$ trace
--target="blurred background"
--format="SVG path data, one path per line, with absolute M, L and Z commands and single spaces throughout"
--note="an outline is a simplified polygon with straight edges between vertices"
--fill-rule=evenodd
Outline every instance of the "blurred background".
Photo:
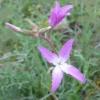
M 70 4 L 70 3 L 74 5 L 74 8 L 71 15 L 68 19 L 68 26 L 73 30 L 70 32 L 61 33 L 65 35 L 57 36 L 56 32 L 52 33 L 52 38 L 56 45 L 57 49 L 58 50 L 61 46 L 63 42 L 61 41 L 64 41 L 68 38 L 74 36 L 77 38 L 77 43 L 72 55 L 71 59 L 73 64 L 76 64 L 83 72 L 90 81 L 90 82 L 94 84 L 87 84 L 83 86 L 78 83 L 77 81 L 72 78 L 67 76 L 60 87 L 56 94 L 58 99 L 56 99 L 52 96 L 49 96 L 48 95 L 51 83 L 50 73 L 48 74 L 47 72 L 50 65 L 46 64 L 48 63 L 44 61 L 43 60 L 40 55 L 37 51 L 37 45 L 42 44 L 48 47 L 49 47 L 46 43 L 46 42 L 39 39 L 23 35 L 20 33 L 10 30 L 5 27 L 5 23 L 8 22 L 25 29 L 30 29 L 32 28 L 30 24 L 26 22 L 25 18 L 29 18 L 32 22 L 34 22 L 42 28 L 48 26 L 48 18 L 51 9 L 54 5 L 55 0 L 0 0 L 0 100 L 100 100 L 100 0 L 60 0 L 61 4 L 63 5 Z M 48 96 L 47 98 L 45 99 L 46 96 Z M 77 34 L 79 35 L 74 35 Z

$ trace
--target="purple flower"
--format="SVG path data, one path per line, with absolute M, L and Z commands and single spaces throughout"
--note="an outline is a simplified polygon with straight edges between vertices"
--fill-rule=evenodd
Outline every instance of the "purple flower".
M 65 16 L 69 16 L 71 11 L 73 7 L 72 5 L 66 5 L 62 7 L 61 6 L 59 2 L 57 0 L 54 7 L 51 11 L 51 13 L 48 21 L 51 26 L 54 27 L 62 21 Z
M 86 82 L 86 78 L 85 77 L 77 68 L 72 65 L 66 63 L 67 60 L 69 59 L 71 51 L 72 51 L 72 46 L 74 41 L 75 40 L 71 39 L 67 41 L 63 46 L 59 52 L 58 55 L 41 46 L 38 47 L 38 49 L 43 57 L 50 63 L 52 63 L 55 67 L 53 68 L 52 75 L 52 81 L 51 92 L 55 92 L 59 86 L 63 78 L 63 74 L 65 73 L 70 75 L 74 77 L 76 79 L 82 83 L 85 83 Z

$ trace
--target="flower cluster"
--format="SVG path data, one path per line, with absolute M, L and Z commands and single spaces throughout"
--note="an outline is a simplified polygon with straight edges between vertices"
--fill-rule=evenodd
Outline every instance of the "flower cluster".
M 46 60 L 50 63 L 52 63 L 54 66 L 52 73 L 52 79 L 51 92 L 56 92 L 56 91 L 58 88 L 63 78 L 64 73 L 71 75 L 73 77 L 82 83 L 85 83 L 86 81 L 86 79 L 84 75 L 75 67 L 74 66 L 67 63 L 66 62 L 70 56 L 70 54 L 72 50 L 72 46 L 74 42 L 74 39 L 69 39 L 63 46 L 59 52 L 57 53 L 59 54 L 56 54 L 50 51 L 46 48 L 41 46 L 38 47 L 38 49 L 41 54 L 45 59 Z M 51 11 L 51 12 L 48 22 L 49 20 L 49 24 L 53 27 L 57 27 L 55 26 L 57 25 L 63 20 L 65 16 L 69 16 L 70 14 L 71 9 L 72 11 L 73 6 L 71 5 L 67 5 L 63 7 L 61 7 L 59 2 L 57 0 L 54 7 Z
M 54 65 L 52 73 L 52 79 L 51 92 L 56 92 L 56 91 L 61 83 L 62 79 L 63 79 L 64 73 L 70 75 L 76 79 L 77 80 L 81 82 L 79 83 L 84 83 L 86 82 L 86 78 L 85 78 L 84 74 L 81 73 L 79 69 L 78 69 L 74 66 L 70 64 L 69 64 L 66 62 L 69 58 L 71 53 L 73 44 L 75 40 L 73 39 L 69 39 L 63 46 L 58 53 L 59 54 L 53 53 L 55 52 L 50 51 L 46 48 L 41 46 L 38 46 L 38 49 L 41 54 L 45 60 L 46 60 L 50 63 Z M 59 2 L 57 1 L 56 1 L 54 6 L 51 10 L 50 16 L 49 16 L 48 20 L 49 26 L 45 28 L 41 28 L 41 30 L 35 23 L 31 23 L 28 19 L 29 24 L 30 22 L 32 26 L 32 30 L 27 30 L 21 29 L 21 28 L 9 23 L 6 23 L 6 27 L 12 29 L 13 31 L 20 32 L 26 32 L 30 35 L 34 36 L 39 37 L 39 36 L 45 40 L 47 40 L 47 41 L 51 46 L 52 44 L 52 40 L 48 36 L 50 35 L 45 35 L 45 32 L 51 29 L 53 29 L 63 21 L 63 19 L 71 14 L 71 11 L 73 7 L 73 5 L 69 4 L 70 5 L 61 6 Z M 43 32 L 44 34 L 42 34 Z

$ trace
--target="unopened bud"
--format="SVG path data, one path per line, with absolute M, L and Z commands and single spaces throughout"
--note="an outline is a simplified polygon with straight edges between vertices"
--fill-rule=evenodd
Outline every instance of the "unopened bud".
M 5 25 L 7 28 L 12 30 L 16 32 L 23 32 L 21 28 L 14 25 L 7 22 L 6 21 Z

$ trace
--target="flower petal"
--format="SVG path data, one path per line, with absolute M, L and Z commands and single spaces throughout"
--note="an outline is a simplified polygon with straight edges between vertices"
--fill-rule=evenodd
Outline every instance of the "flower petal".
M 51 10 L 51 13 L 48 21 L 51 26 L 54 27 L 58 22 L 58 18 L 59 18 L 58 14 L 60 10 L 60 3 L 57 1 L 56 0 L 54 8 Z
M 61 69 L 60 69 L 58 65 L 57 67 L 55 67 L 52 73 L 52 81 L 51 92 L 55 92 L 58 88 L 63 78 L 63 73 Z
M 75 67 L 71 65 L 67 65 L 66 68 L 64 65 L 63 71 L 67 74 L 71 75 L 72 76 L 76 79 L 82 83 L 85 83 L 86 82 L 86 78 L 85 77 L 80 71 L 80 70 Z
M 59 57 L 61 57 L 63 61 L 67 61 L 67 60 L 69 57 L 72 50 L 72 46 L 74 41 L 74 39 L 71 39 L 69 40 L 64 44 L 59 53 Z
M 60 7 L 60 3 L 57 1 L 56 0 L 54 8 L 51 10 L 57 14 L 58 10 L 59 12 Z
M 38 49 L 43 57 L 50 63 L 53 63 L 54 59 L 57 58 L 57 55 L 54 53 L 45 48 L 41 46 L 39 46 Z
M 60 14 L 63 16 L 68 16 L 70 13 L 73 7 L 73 5 L 67 5 L 63 7 L 62 6 Z

